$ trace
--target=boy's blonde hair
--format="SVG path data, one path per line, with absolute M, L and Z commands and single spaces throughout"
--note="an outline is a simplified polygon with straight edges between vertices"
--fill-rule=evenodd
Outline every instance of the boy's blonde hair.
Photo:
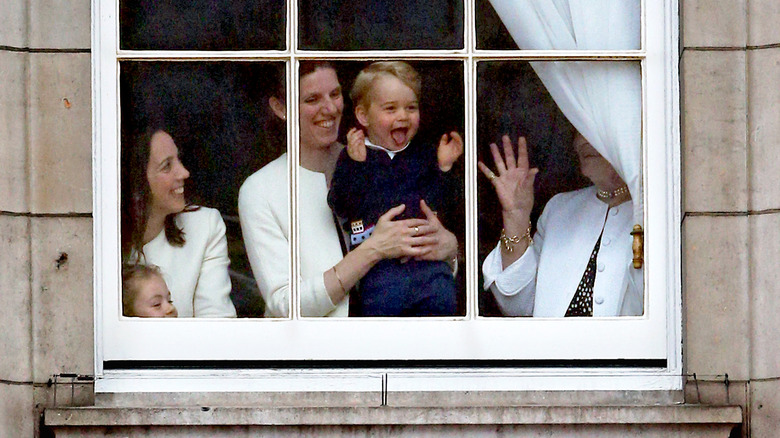
M 134 306 L 137 295 L 139 291 L 140 282 L 156 276 L 162 277 L 161 270 L 156 265 L 134 264 L 124 264 L 122 268 L 122 310 L 123 316 L 136 316 L 134 310 Z
M 359 73 L 349 94 L 350 98 L 355 106 L 361 106 L 365 108 L 370 107 L 369 92 L 375 80 L 382 75 L 390 75 L 395 77 L 411 89 L 419 100 L 421 89 L 421 81 L 418 72 L 410 65 L 402 61 L 379 61 L 371 64 L 365 68 Z

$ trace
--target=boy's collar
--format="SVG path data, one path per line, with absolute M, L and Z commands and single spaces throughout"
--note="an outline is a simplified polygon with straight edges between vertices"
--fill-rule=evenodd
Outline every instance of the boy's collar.
M 367 137 L 364 142 L 366 146 L 372 149 L 384 151 L 389 157 L 392 160 L 396 154 L 401 152 L 405 150 L 409 145 L 411 141 L 407 143 L 404 147 L 396 151 L 392 151 L 382 146 L 373 144 Z

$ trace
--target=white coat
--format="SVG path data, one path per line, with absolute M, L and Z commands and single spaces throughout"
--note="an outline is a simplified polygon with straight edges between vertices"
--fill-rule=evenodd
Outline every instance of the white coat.
M 483 262 L 484 288 L 490 288 L 504 314 L 514 316 L 563 317 L 575 293 L 599 235 L 604 230 L 597 258 L 597 270 L 593 293 L 593 316 L 643 315 L 643 270 L 632 267 L 632 235 L 633 210 L 631 201 L 611 208 L 596 198 L 596 188 L 591 186 L 580 190 L 558 194 L 548 202 L 538 222 L 533 245 L 517 260 L 503 271 L 500 247 L 495 248 Z

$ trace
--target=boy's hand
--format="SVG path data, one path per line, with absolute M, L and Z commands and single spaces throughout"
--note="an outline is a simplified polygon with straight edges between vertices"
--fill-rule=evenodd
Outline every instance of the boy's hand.
M 463 142 L 461 137 L 457 132 L 453 131 L 448 134 L 445 133 L 442 137 L 439 144 L 437 152 L 438 162 L 440 168 L 444 173 L 450 170 L 455 162 L 463 153 Z
M 366 160 L 367 152 L 366 154 L 365 137 L 364 132 L 358 128 L 351 128 L 347 135 L 348 142 L 347 147 L 348 154 L 351 159 L 355 161 L 362 162 Z

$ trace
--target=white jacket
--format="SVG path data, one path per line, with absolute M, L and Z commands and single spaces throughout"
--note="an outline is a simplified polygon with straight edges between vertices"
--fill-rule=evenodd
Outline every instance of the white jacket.
M 483 263 L 484 288 L 490 288 L 504 314 L 514 316 L 563 317 L 574 295 L 603 226 L 604 231 L 597 259 L 597 270 L 593 294 L 593 316 L 643 315 L 643 269 L 634 269 L 632 265 L 632 235 L 633 210 L 631 201 L 611 208 L 596 198 L 596 188 L 592 186 L 580 190 L 556 195 L 547 204 L 538 222 L 533 245 L 516 261 L 503 271 L 499 245 L 490 253 Z
M 287 155 L 284 154 L 249 177 L 240 187 L 238 207 L 244 242 L 252 270 L 266 304 L 266 317 L 287 317 L 289 313 L 290 291 L 290 275 L 289 271 L 290 249 L 289 213 Z M 299 208 L 301 296 L 301 315 L 306 316 L 348 316 L 348 298 L 334 305 L 325 287 L 323 274 L 343 258 L 341 247 L 331 211 L 327 203 L 328 188 L 324 174 L 299 167 Z
M 176 217 L 176 224 L 184 230 L 185 244 L 181 247 L 172 246 L 166 239 L 164 230 L 143 247 L 146 262 L 160 267 L 180 317 L 236 317 L 236 312 L 229 295 L 231 291 L 231 282 L 228 272 L 229 262 L 224 222 L 218 210 L 200 206 L 198 210 L 179 213 Z

